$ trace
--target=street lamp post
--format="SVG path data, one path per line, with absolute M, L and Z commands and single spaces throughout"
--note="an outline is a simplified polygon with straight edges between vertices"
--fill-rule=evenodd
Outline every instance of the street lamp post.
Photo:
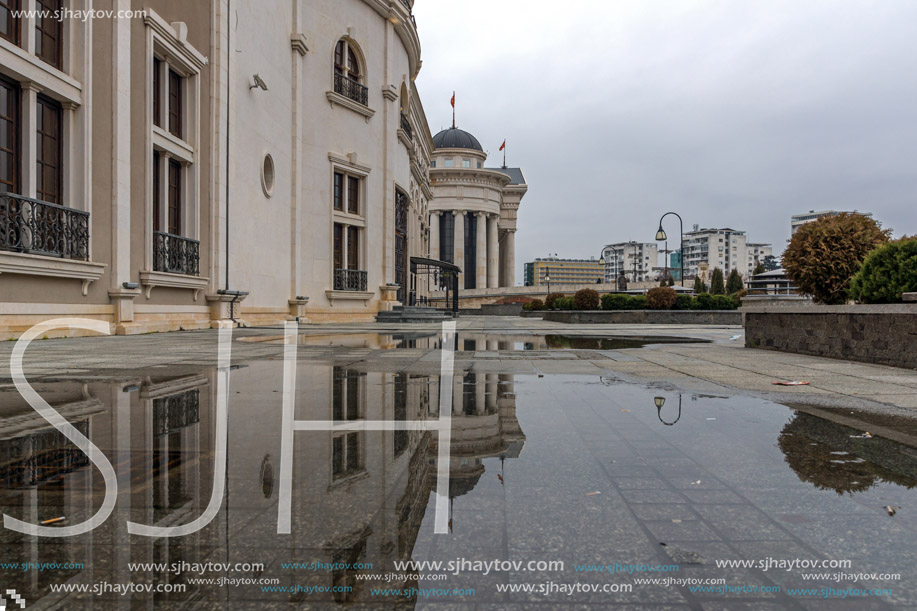
M 679 219 L 680 225 L 680 279 L 682 287 L 685 286 L 684 263 L 685 251 L 684 253 L 683 232 L 683 220 L 676 212 L 667 212 L 660 218 L 659 227 L 655 239 L 658 241 L 662 241 L 667 240 L 667 235 L 662 226 L 662 222 L 665 217 L 669 215 L 674 215 Z
M 551 293 L 550 288 L 550 268 L 546 266 L 545 280 L 547 284 L 548 294 L 550 294 Z

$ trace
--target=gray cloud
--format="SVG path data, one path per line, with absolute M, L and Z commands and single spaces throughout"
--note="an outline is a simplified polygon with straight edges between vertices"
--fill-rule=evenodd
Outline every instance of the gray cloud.
M 516 263 L 555 252 L 570 257 L 597 255 L 603 243 L 633 239 L 652 241 L 660 214 L 671 209 L 683 214 L 686 225 L 727 226 L 748 231 L 750 240 L 772 242 L 779 251 L 788 237 L 790 214 L 824 208 L 868 210 L 897 233 L 917 233 L 917 79 L 917 55 L 913 38 L 917 4 L 909 1 L 795 1 L 763 0 L 643 2 L 572 0 L 563 5 L 539 0 L 466 0 L 456 3 L 420 0 L 415 5 L 425 65 L 417 82 L 433 132 L 451 123 L 450 95 L 457 90 L 457 124 L 478 136 L 495 165 L 500 160 L 499 143 L 507 138 L 508 164 L 522 166 L 531 187 L 520 211 Z

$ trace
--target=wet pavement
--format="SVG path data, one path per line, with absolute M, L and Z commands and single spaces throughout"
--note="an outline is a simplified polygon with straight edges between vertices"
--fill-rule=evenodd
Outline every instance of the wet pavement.
M 206 512 L 216 481 L 220 375 L 215 368 L 188 356 L 188 341 L 176 333 L 173 362 L 116 368 L 85 352 L 81 363 L 52 371 L 46 354 L 99 340 L 41 341 L 33 386 L 46 401 L 102 450 L 115 469 L 118 485 L 115 507 L 105 523 L 83 536 L 41 539 L 0 529 L 0 587 L 18 591 L 32 608 L 119 609 L 423 608 L 442 609 L 583 608 L 658 609 L 911 609 L 917 604 L 917 427 L 907 413 L 826 404 L 814 393 L 791 392 L 775 397 L 674 377 L 649 379 L 626 369 L 641 360 L 673 360 L 674 351 L 729 345 L 730 328 L 703 338 L 714 344 L 665 345 L 665 335 L 630 334 L 644 348 L 604 345 L 597 334 L 528 334 L 467 329 L 459 335 L 453 386 L 443 389 L 438 336 L 379 332 L 303 335 L 296 371 L 295 418 L 302 421 L 334 421 L 334 430 L 298 431 L 292 437 L 291 533 L 277 534 L 282 495 L 284 364 L 270 330 L 238 334 L 229 376 L 227 469 L 214 518 L 193 535 L 155 538 L 127 534 L 126 522 L 167 527 L 187 524 Z M 32 409 L 9 383 L 0 386 L 0 505 L 5 516 L 55 529 L 80 523 L 99 510 L 107 489 L 101 471 Z M 435 535 L 437 475 L 441 469 L 440 434 L 419 424 L 396 430 L 360 429 L 364 422 L 432 423 L 452 404 L 448 448 L 448 533 Z M 403 561 L 443 562 L 443 568 L 399 568 Z M 121 595 L 116 585 L 172 590 Z M 784 567 L 802 561 L 819 563 L 817 568 Z M 100 592 L 59 591 L 84 585 Z M 481 561 L 519 564 L 480 566 Z

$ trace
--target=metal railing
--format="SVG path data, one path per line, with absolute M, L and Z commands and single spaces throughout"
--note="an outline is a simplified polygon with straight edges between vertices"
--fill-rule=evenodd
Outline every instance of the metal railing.
M 334 90 L 335 92 L 348 98 L 365 106 L 368 102 L 368 88 L 357 81 L 343 74 L 335 73 L 334 78 Z
M 409 120 L 407 116 L 402 112 L 400 114 L 400 124 L 401 128 L 405 133 L 409 139 L 413 138 L 412 128 Z
M 70 259 L 78 259 L 85 260 L 89 258 L 89 213 L 59 205 L 9 193 L 1 193 L 0 198 L 0 250 L 33 254 Z
M 199 255 L 200 245 L 199 241 L 164 232 L 154 232 L 153 254 L 154 258 L 154 271 L 195 276 L 199 275 Z
M 345 291 L 365 292 L 367 289 L 367 272 L 363 270 L 336 269 L 334 273 L 334 290 Z

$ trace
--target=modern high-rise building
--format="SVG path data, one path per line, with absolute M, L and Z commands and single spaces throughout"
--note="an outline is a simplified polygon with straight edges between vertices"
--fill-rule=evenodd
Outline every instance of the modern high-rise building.
M 791 235 L 796 233 L 799 227 L 820 218 L 827 216 L 834 216 L 842 213 L 844 211 L 828 210 L 819 211 L 811 210 L 806 213 L 797 214 L 791 216 Z M 851 213 L 859 214 L 871 218 L 873 213 L 861 212 L 855 210 Z
M 742 274 L 746 277 L 751 277 L 755 269 L 759 264 L 763 264 L 765 258 L 773 255 L 773 248 L 771 244 L 763 243 L 746 243 L 747 259 L 747 274 Z
M 699 274 L 705 277 L 717 267 L 728 275 L 734 268 L 745 278 L 749 277 L 758 263 L 763 262 L 764 257 L 772 254 L 772 245 L 763 243 L 747 243 L 746 232 L 727 228 L 715 228 L 705 229 L 695 226 L 694 230 L 685 233 L 685 277 L 690 278 L 695 277 Z
M 686 232 L 684 237 L 685 277 L 695 277 L 710 272 L 716 268 L 723 270 L 724 274 L 728 274 L 733 268 L 737 268 L 741 274 L 747 274 L 746 253 L 746 237 L 745 232 L 728 228 L 718 229 L 714 228 L 706 229 L 696 228 L 692 231 Z
M 655 279 L 653 269 L 657 267 L 658 247 L 656 243 L 621 242 L 607 245 L 602 249 L 602 256 L 604 263 L 605 282 L 610 283 L 623 274 L 631 282 L 643 282 Z
M 604 264 L 603 260 L 589 259 L 563 259 L 550 257 L 548 258 L 538 258 L 531 262 L 525 263 L 525 280 L 526 286 L 539 286 L 546 285 L 549 277 L 551 284 L 561 285 L 601 283 L 605 281 Z

